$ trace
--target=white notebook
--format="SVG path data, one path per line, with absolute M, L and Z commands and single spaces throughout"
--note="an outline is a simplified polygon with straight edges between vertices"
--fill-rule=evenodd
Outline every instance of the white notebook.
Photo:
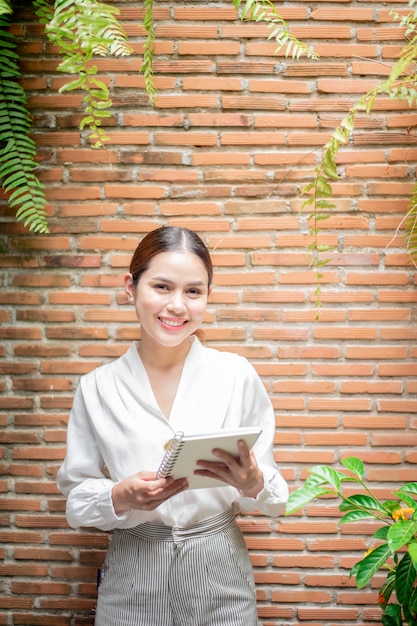
M 177 479 L 187 477 L 190 488 L 196 489 L 201 488 L 226 486 L 224 482 L 207 477 L 194 475 L 194 470 L 198 468 L 197 461 L 202 460 L 219 461 L 218 457 L 212 456 L 212 450 L 216 448 L 221 449 L 235 456 L 239 455 L 237 443 L 240 439 L 244 440 L 250 450 L 261 433 L 261 429 L 257 427 L 248 427 L 235 430 L 223 430 L 215 433 L 203 434 L 185 435 L 181 432 L 176 433 L 173 439 L 168 442 L 168 448 L 161 462 L 156 475 L 158 478 L 171 476 Z

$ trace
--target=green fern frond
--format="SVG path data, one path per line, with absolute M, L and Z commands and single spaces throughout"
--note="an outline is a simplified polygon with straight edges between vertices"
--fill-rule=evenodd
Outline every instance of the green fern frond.
M 16 216 L 17 221 L 23 221 L 30 231 L 44 233 L 50 233 L 47 224 L 45 207 L 47 202 L 42 185 L 35 174 L 37 165 L 35 160 L 36 152 L 36 145 L 29 135 L 31 127 L 31 119 L 26 107 L 26 95 L 23 89 L 17 81 L 20 76 L 18 64 L 18 56 L 15 51 L 16 46 L 13 35 L 6 30 L 9 23 L 7 17 L 0 17 L 0 146 L 0 178 L 3 188 L 8 195 L 9 205 L 17 211 Z
M 155 39 L 155 27 L 153 13 L 153 0 L 144 0 L 144 9 L 145 13 L 143 25 L 147 33 L 147 37 L 144 46 L 144 55 L 141 70 L 143 74 L 145 82 L 145 87 L 150 99 L 152 105 L 154 107 L 157 93 L 154 76 L 153 66 Z
M 0 16 L 2 15 L 11 14 L 14 12 L 13 11 L 10 0 L 0 0 Z
M 60 92 L 82 89 L 85 93 L 83 103 L 85 115 L 80 125 L 81 130 L 87 126 L 90 131 L 89 137 L 94 148 L 102 148 L 109 137 L 101 127 L 103 118 L 110 117 L 108 110 L 112 105 L 108 89 L 104 82 L 97 79 L 97 66 L 90 64 L 94 56 L 128 56 L 133 52 L 127 40 L 127 35 L 116 17 L 120 14 L 118 9 L 95 0 L 56 0 L 54 14 L 49 16 L 44 0 L 35 0 L 39 16 L 46 25 L 46 31 L 49 41 L 58 47 L 63 58 L 58 67 L 59 71 L 69 74 L 76 74 L 77 78 L 68 82 L 60 88 Z
M 416 267 L 417 265 L 417 183 L 415 183 L 413 189 L 409 205 L 409 210 L 404 220 L 404 225 L 406 240 L 406 245 L 407 251 Z
M 311 47 L 298 39 L 291 33 L 286 22 L 277 10 L 272 1 L 268 0 L 247 0 L 242 8 L 244 0 L 233 0 L 233 4 L 241 20 L 245 21 L 266 22 L 272 30 L 267 39 L 275 39 L 278 45 L 274 53 L 278 53 L 286 45 L 286 49 L 285 53 L 287 57 L 291 56 L 294 59 L 298 59 L 303 55 L 317 60 L 318 56 Z
M 41 24 L 48 24 L 52 20 L 54 12 L 53 4 L 48 0 L 33 0 L 33 6 L 35 10 L 35 14 L 37 15 L 38 19 Z

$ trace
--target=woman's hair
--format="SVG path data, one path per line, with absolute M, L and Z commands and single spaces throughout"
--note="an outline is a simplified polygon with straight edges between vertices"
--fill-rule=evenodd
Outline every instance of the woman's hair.
M 142 273 L 146 271 L 153 257 L 164 252 L 173 252 L 177 251 L 190 252 L 198 256 L 205 266 L 208 276 L 208 286 L 210 287 L 213 277 L 213 267 L 209 252 L 203 241 L 194 231 L 184 228 L 163 226 L 147 234 L 141 241 L 137 247 L 132 257 L 129 270 L 132 275 L 133 283 L 136 285 Z

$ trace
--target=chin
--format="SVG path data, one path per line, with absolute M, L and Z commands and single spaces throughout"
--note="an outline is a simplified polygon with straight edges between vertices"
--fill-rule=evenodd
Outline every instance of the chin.
M 168 336 L 162 336 L 155 337 L 156 341 L 161 345 L 167 347 L 176 347 L 188 340 L 194 331 L 191 331 L 191 333 L 181 334 L 176 335 L 173 333 Z

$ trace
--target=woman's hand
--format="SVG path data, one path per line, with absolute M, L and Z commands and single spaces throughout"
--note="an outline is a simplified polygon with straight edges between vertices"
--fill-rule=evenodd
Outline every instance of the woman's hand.
M 155 472 L 142 471 L 126 478 L 115 484 L 112 490 L 112 496 L 113 504 L 116 514 L 120 515 L 130 510 L 138 510 L 151 511 L 155 509 L 164 502 L 172 497 L 188 488 L 188 483 L 186 479 L 179 479 L 167 478 L 155 479 Z
M 215 478 L 235 487 L 242 492 L 243 496 L 255 498 L 264 487 L 263 474 L 259 468 L 254 455 L 243 440 L 238 441 L 238 448 L 239 456 L 235 457 L 222 450 L 214 449 L 213 453 L 219 460 L 219 462 L 198 460 L 198 466 L 203 469 L 195 470 L 194 474 Z

